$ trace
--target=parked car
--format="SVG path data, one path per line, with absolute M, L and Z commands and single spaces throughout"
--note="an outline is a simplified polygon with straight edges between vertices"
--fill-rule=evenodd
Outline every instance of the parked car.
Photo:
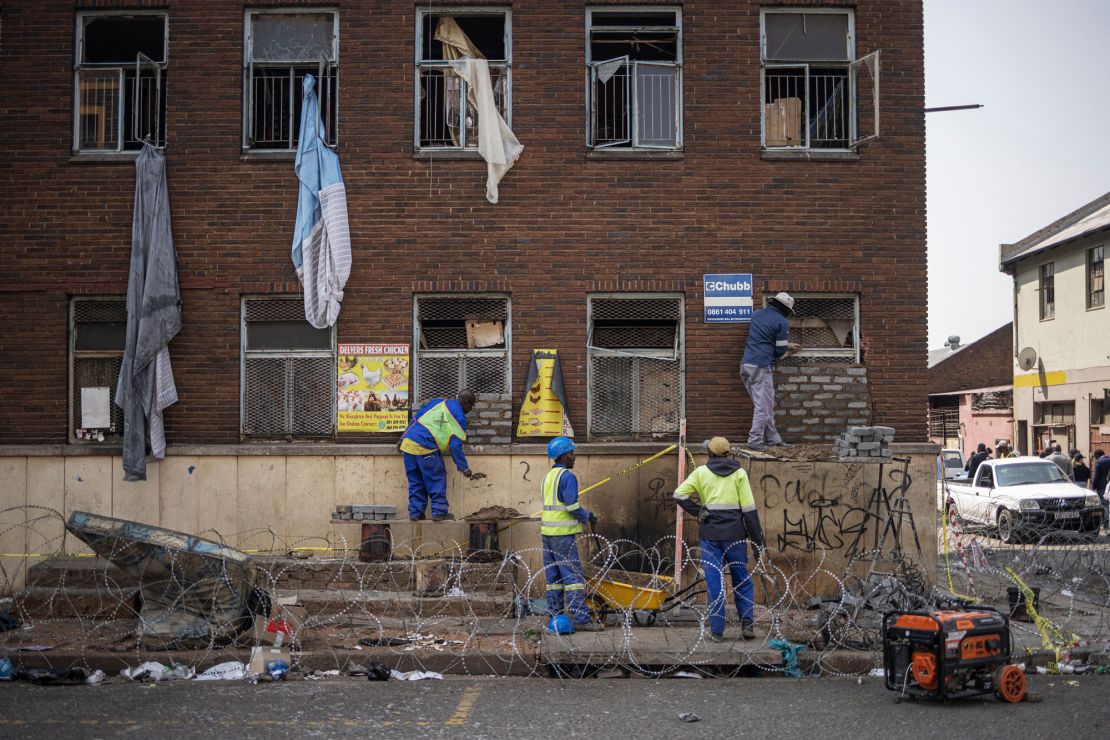
M 1099 497 L 1078 487 L 1051 461 L 1025 457 L 984 461 L 979 467 L 973 482 L 951 481 L 947 483 L 947 500 L 945 509 L 949 517 L 957 516 L 966 521 L 997 528 L 997 536 L 1006 543 L 1018 542 L 1029 536 L 1051 530 L 1077 531 L 1093 537 L 1097 536 L 1103 517 Z
M 961 450 L 957 449 L 943 449 L 940 455 L 940 459 L 943 464 L 943 471 L 944 477 L 950 480 L 964 476 L 965 472 L 965 462 Z

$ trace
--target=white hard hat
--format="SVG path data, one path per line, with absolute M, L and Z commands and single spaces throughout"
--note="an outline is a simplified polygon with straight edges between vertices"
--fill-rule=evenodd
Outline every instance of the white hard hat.
M 787 292 L 780 292 L 775 295 L 773 299 L 784 306 L 792 315 L 794 312 L 794 299 Z

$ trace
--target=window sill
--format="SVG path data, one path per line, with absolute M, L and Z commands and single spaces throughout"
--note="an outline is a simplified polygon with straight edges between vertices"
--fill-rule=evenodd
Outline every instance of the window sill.
M 459 161 L 472 160 L 483 160 L 480 152 L 476 150 L 418 150 L 413 155 L 413 159 L 418 161 L 455 160 Z
M 264 162 L 287 161 L 295 161 L 297 150 L 279 151 L 245 151 L 240 155 L 240 160 L 244 162 Z
M 767 161 L 783 161 L 794 160 L 817 161 L 855 161 L 860 159 L 860 155 L 856 152 L 851 151 L 831 150 L 793 150 L 765 149 L 761 151 L 761 159 Z
M 136 150 L 134 151 L 112 152 L 78 152 L 73 154 L 69 159 L 69 163 L 80 164 L 102 164 L 125 163 L 132 163 L 137 160 L 140 151 Z
M 653 151 L 645 150 L 618 150 L 606 149 L 598 150 L 586 150 L 585 159 L 597 161 L 628 160 L 673 161 L 680 161 L 684 159 L 684 150 Z
M 1101 310 L 1105 308 L 1105 304 L 1101 304 L 1101 305 L 1094 306 L 1090 306 L 1086 309 L 1089 313 L 1089 311 L 1094 311 Z

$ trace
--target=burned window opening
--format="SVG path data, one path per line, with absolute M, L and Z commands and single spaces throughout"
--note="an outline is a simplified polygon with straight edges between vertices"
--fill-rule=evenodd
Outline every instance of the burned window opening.
M 123 430 L 123 410 L 115 404 L 115 397 L 125 346 L 127 311 L 124 297 L 83 297 L 72 299 L 70 306 L 69 441 L 79 443 L 106 443 L 119 444 Z M 108 411 L 108 423 L 104 426 L 85 426 L 88 416 L 84 407 L 84 391 L 107 397 Z
M 456 148 L 478 150 L 478 114 L 475 97 L 465 81 L 451 69 L 451 61 L 463 58 L 482 58 L 487 59 L 494 102 L 502 117 L 511 125 L 511 38 L 509 14 L 503 11 L 489 12 L 456 12 L 450 13 L 422 13 L 419 28 L 417 71 L 417 102 L 416 147 L 421 148 Z
M 510 377 L 509 354 L 511 343 L 511 310 L 508 296 L 468 295 L 414 296 L 414 398 L 416 407 L 436 397 L 452 398 L 465 387 L 479 394 L 505 394 L 509 392 Z
M 305 320 L 303 298 L 247 298 L 242 301 L 241 433 L 244 438 L 272 439 L 323 438 L 332 436 L 335 428 L 336 368 L 335 329 L 315 329 Z

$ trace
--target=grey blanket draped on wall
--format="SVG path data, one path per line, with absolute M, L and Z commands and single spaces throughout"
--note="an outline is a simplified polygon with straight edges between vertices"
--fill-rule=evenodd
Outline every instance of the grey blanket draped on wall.
M 162 411 L 178 400 L 167 345 L 181 329 L 181 302 L 172 236 L 164 156 L 148 143 L 138 157 L 132 233 L 132 249 L 127 298 L 127 320 L 125 349 L 114 402 L 124 411 L 123 452 L 124 481 L 146 480 L 146 444 L 149 433 L 152 455 L 160 460 L 166 454 Z

